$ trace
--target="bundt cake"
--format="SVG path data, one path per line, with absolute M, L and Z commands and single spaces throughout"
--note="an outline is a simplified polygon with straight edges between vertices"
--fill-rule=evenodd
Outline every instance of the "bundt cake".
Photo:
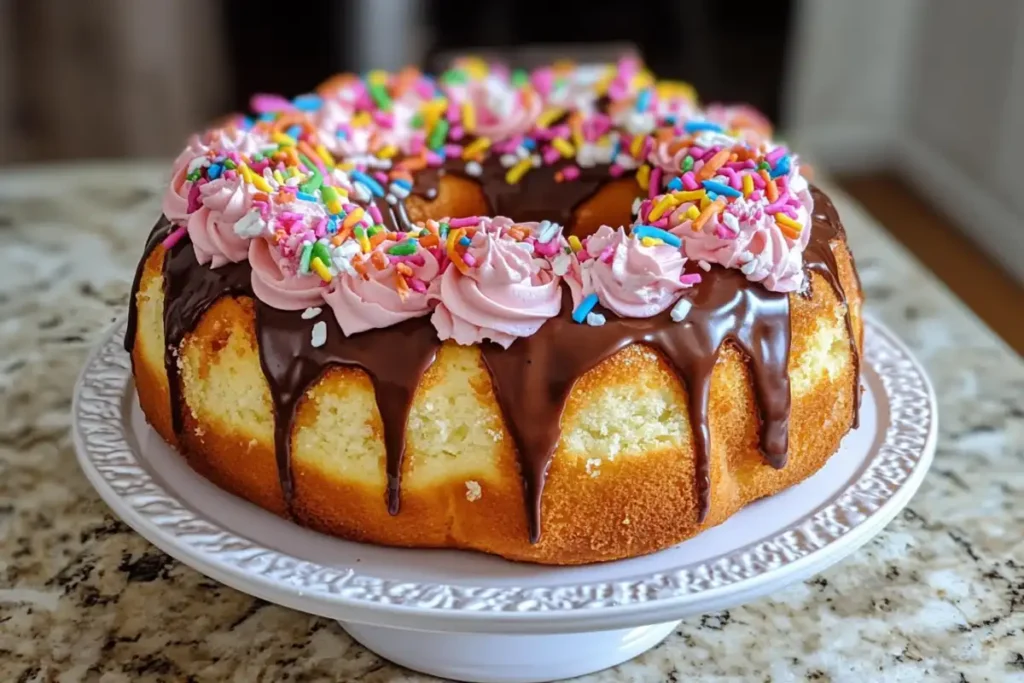
M 568 565 L 626 558 L 666 548 L 721 522 L 752 501 L 781 491 L 818 471 L 858 420 L 861 289 L 839 219 L 829 198 L 805 179 L 797 157 L 772 139 L 767 120 L 746 106 L 699 106 L 686 84 L 659 81 L 633 60 L 598 66 L 559 64 L 526 72 L 466 58 L 435 79 L 416 70 L 338 76 L 297 99 L 256 95 L 251 116 L 234 116 L 192 140 L 175 162 L 161 217 L 149 238 L 133 286 L 126 340 L 141 408 L 154 429 L 214 484 L 295 522 L 344 539 L 406 547 L 474 549 L 517 560 Z

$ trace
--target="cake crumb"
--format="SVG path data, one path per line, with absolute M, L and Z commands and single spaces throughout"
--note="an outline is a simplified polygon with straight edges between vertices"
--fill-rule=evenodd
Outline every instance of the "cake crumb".
M 599 468 L 601 464 L 601 459 L 597 458 L 591 458 L 586 461 L 585 466 L 587 474 L 594 478 L 598 477 L 600 474 Z
M 310 319 L 314 318 L 319 315 L 322 311 L 322 307 L 310 307 L 305 309 L 301 315 L 302 319 Z
M 312 334 L 311 343 L 314 348 L 318 348 L 324 345 L 326 341 L 327 331 L 327 327 L 325 321 L 320 321 L 315 324 L 312 329 Z
M 466 492 L 466 499 L 470 502 L 474 502 L 482 497 L 482 490 L 480 484 L 473 480 L 465 481 L 467 491 Z
M 628 525 L 630 524 L 630 520 L 627 516 L 623 521 L 622 524 L 624 525 Z

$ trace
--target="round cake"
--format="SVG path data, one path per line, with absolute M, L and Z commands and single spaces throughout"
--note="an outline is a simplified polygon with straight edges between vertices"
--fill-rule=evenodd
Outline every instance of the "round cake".
M 803 176 L 798 158 L 772 138 L 767 120 L 746 106 L 699 105 L 687 84 L 657 80 L 636 61 L 594 66 L 559 64 L 526 72 L 467 58 L 436 78 L 412 70 L 336 76 L 313 93 L 293 98 L 254 96 L 251 116 L 234 116 L 192 139 L 178 160 L 134 281 L 126 340 L 141 407 L 151 425 L 195 470 L 222 488 L 303 526 L 354 541 L 407 547 L 474 549 L 511 559 L 551 564 L 576 564 L 632 557 L 671 546 L 725 520 L 749 503 L 798 483 L 819 470 L 858 421 L 862 294 L 843 230 L 831 201 Z

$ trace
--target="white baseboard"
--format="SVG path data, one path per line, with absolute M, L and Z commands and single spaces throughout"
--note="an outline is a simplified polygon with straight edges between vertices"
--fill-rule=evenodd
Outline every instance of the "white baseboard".
M 1024 283 L 1024 221 L 973 177 L 918 141 L 905 136 L 899 143 L 900 154 L 894 158 L 895 166 L 901 173 L 904 180 L 950 218 L 953 222 L 971 241 L 1008 272 L 1020 283 Z
M 829 174 L 867 172 L 883 169 L 892 165 L 894 153 L 891 136 L 884 129 L 853 124 L 831 124 L 816 126 L 807 126 L 780 137 L 808 163 Z

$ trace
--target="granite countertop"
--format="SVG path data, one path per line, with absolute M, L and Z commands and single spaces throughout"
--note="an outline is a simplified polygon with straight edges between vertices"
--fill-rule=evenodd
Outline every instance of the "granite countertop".
M 87 351 L 109 323 L 124 313 L 131 278 L 146 235 L 156 217 L 165 164 L 36 168 L 0 174 L 0 681 L 131 681 L 428 680 L 382 660 L 353 642 L 335 622 L 274 606 L 221 585 L 166 556 L 112 516 L 77 467 L 68 429 L 72 387 Z M 661 645 L 633 661 L 589 678 L 595 681 L 726 680 L 787 681 L 1024 681 L 1024 363 L 848 199 L 835 197 L 852 242 L 871 311 L 907 341 L 929 371 L 939 397 L 941 432 L 933 469 L 907 509 L 867 546 L 819 576 L 743 607 L 689 619 Z

